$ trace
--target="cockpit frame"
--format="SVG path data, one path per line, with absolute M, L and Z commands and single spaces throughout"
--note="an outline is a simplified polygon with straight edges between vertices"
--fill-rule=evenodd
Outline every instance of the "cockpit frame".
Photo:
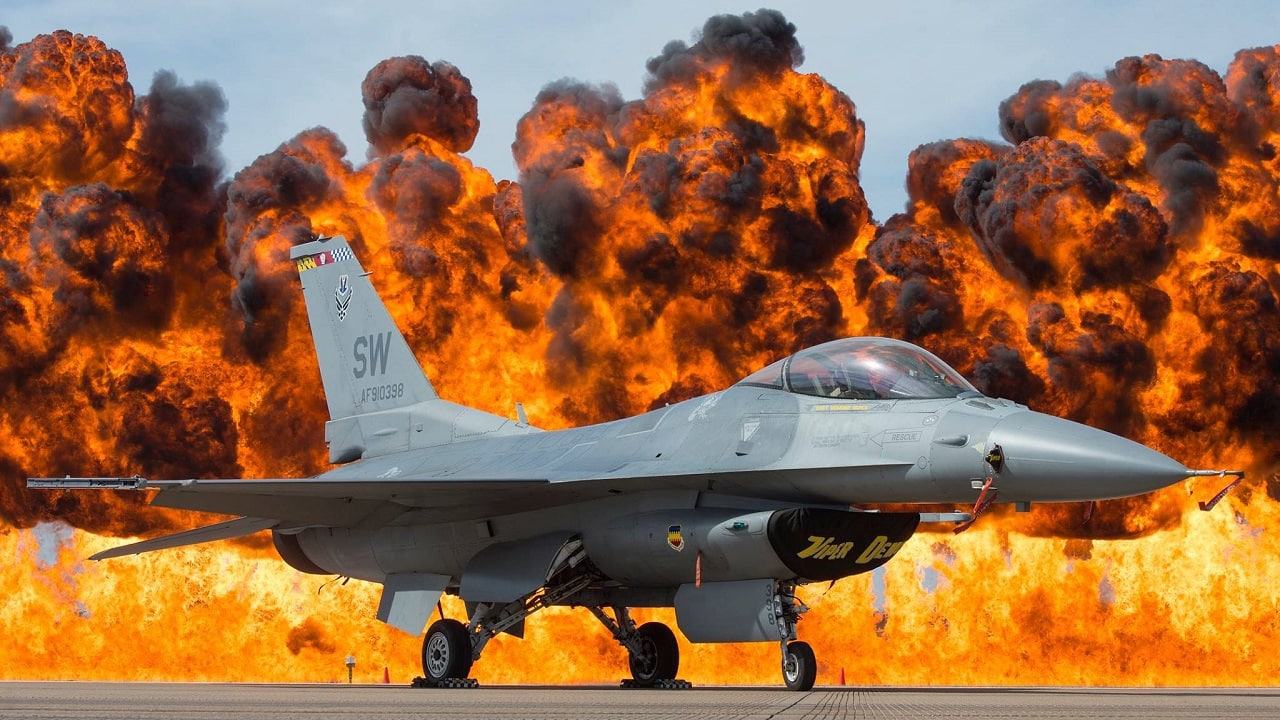
M 744 378 L 738 385 L 771 387 L 799 394 L 820 397 L 863 400 L 899 400 L 955 398 L 967 394 L 979 397 L 979 392 L 955 370 L 931 353 L 910 343 L 889 338 L 871 337 L 855 337 L 832 341 L 804 350 L 782 359 Z

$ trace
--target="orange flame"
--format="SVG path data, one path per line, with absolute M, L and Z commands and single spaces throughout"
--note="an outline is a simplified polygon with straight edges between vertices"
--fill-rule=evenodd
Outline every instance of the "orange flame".
M 1205 479 L 1140 499 L 993 512 L 962 536 L 921 535 L 880 572 L 803 590 L 812 609 L 799 627 L 820 660 L 819 682 L 931 684 L 1271 684 L 1277 674 L 1280 482 L 1273 431 L 1280 416 L 1280 211 L 1280 47 L 1241 51 L 1223 79 L 1200 63 L 1148 57 L 1123 59 L 1103 78 L 1027 84 L 1000 107 L 1005 144 L 960 139 L 922 146 L 910 157 L 908 211 L 873 224 L 857 178 L 864 131 L 851 100 L 818 76 L 795 71 L 803 57 L 793 26 L 773 10 L 710 19 L 693 45 L 674 43 L 651 62 L 643 98 L 627 102 L 611 89 L 564 82 L 546 87 L 517 128 L 518 183 L 498 182 L 464 158 L 479 125 L 469 83 L 456 67 L 408 56 L 378 63 L 363 83 L 370 162 L 355 168 L 332 132 L 308 130 L 216 186 L 225 102 L 216 87 L 159 75 L 146 95 L 135 96 L 121 56 L 94 38 L 59 31 L 0 51 L 0 468 L 0 542 L 7 556 L 0 678 L 341 681 L 347 652 L 357 655 L 356 679 L 405 681 L 420 672 L 418 641 L 373 621 L 377 587 L 321 581 L 288 570 L 262 541 L 182 549 L 91 565 L 84 558 L 127 537 L 193 526 L 209 519 L 146 508 L 143 495 L 26 492 L 25 475 L 299 476 L 322 471 L 324 405 L 288 247 L 316 232 L 349 236 L 443 396 L 503 414 L 521 400 L 536 423 L 551 428 L 614 418 L 719 388 L 787 352 L 837 336 L 877 332 L 916 341 L 939 353 L 988 392 L 1126 434 L 1194 466 L 1245 465 L 1251 478 L 1212 513 L 1195 507 L 1218 489 Z M 495 639 L 474 671 L 483 682 L 608 682 L 626 675 L 625 655 L 584 612 L 558 608 L 531 619 L 525 640 Z M 696 682 L 777 683 L 776 646 L 682 646 L 684 677 Z

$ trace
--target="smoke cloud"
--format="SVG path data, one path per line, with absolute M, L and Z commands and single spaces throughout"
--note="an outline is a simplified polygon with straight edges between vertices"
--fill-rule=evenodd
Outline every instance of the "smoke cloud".
M 479 129 L 476 98 L 472 94 L 470 81 L 454 66 L 445 62 L 429 63 L 420 56 L 404 56 L 382 61 L 368 73 L 361 88 L 365 111 L 363 123 L 372 156 L 385 155 L 401 148 L 415 134 L 425 135 L 439 142 L 451 151 L 461 153 L 471 148 Z
M 27 492 L 26 475 L 304 477 L 324 470 L 324 402 L 289 249 L 318 235 L 347 235 L 442 396 L 506 416 L 521 401 L 535 424 L 549 428 L 614 419 L 722 388 L 787 353 L 840 336 L 882 333 L 918 342 L 950 362 L 986 393 L 1119 432 L 1199 468 L 1239 461 L 1251 479 L 1224 502 L 1232 515 L 1198 516 L 1213 478 L 1139 499 L 994 512 L 967 535 L 906 554 L 881 593 L 894 599 L 872 618 L 862 602 L 829 602 L 814 639 L 855 627 L 893 647 L 919 647 L 938 626 L 965 637 L 944 666 L 968 681 L 966 657 L 1003 657 L 1010 641 L 1029 650 L 1001 678 L 1051 667 L 1061 682 L 1150 682 L 1146 667 L 1172 682 L 1269 682 L 1275 664 L 1238 648 L 1274 646 L 1276 629 L 1237 609 L 1265 605 L 1271 591 L 1230 568 L 1246 563 L 1274 575 L 1280 388 L 1280 171 L 1280 50 L 1242 50 L 1222 77 L 1197 61 L 1126 57 L 1102 77 L 1027 83 L 999 107 L 1002 142 L 959 138 L 925 144 L 910 155 L 904 211 L 874 223 L 858 181 L 865 131 L 852 100 L 820 77 L 796 72 L 805 57 L 793 25 L 775 10 L 711 18 L 690 42 L 674 42 L 649 61 L 642 97 L 626 100 L 616 88 L 563 80 L 546 86 L 517 125 L 513 149 L 520 181 L 498 183 L 464 156 L 478 129 L 477 102 L 461 69 L 413 56 L 378 63 L 363 82 L 368 163 L 356 167 L 333 132 L 311 127 L 225 179 L 220 149 L 228 106 L 218 86 L 158 72 L 146 94 L 136 96 L 121 55 L 95 38 L 60 31 L 17 44 L 0 28 L 0 438 L 0 520 L 13 529 L 56 519 L 96 533 L 125 536 L 185 528 L 214 519 L 145 508 L 146 494 Z M 297 662 L 336 651 L 332 634 L 271 604 L 204 596 L 199 601 L 259 619 L 278 618 L 275 639 Z M 1217 647 L 1230 624 L 1248 635 L 1191 677 L 1182 658 Z M 75 636 L 73 622 L 44 609 L 40 622 Z M 1009 579 L 1014 566 L 1022 577 L 1057 577 L 1051 589 Z M 1098 666 L 1102 656 L 1127 658 L 1142 670 Z M 878 662 L 872 671 L 916 672 L 917 664 Z M 1147 535 L 1153 551 L 1105 541 Z M 1060 648 L 1085 648 L 1083 659 L 1058 661 Z M 921 604 L 920 577 L 940 580 Z

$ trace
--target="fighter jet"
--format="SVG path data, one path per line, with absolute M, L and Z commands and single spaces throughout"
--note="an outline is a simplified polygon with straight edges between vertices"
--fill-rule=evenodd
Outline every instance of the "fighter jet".
M 377 619 L 415 635 L 422 633 L 444 593 L 462 597 L 468 618 L 439 618 L 426 629 L 421 652 L 426 684 L 463 683 L 490 640 L 501 632 L 522 638 L 526 618 L 547 606 L 586 607 L 627 651 L 634 686 L 676 683 L 680 653 L 674 632 L 664 623 L 633 623 L 632 607 L 674 607 L 678 627 L 690 642 L 778 642 L 786 687 L 810 690 L 818 668 L 811 646 L 796 637 L 806 607 L 796 596 L 797 586 L 865 573 L 887 563 L 925 522 L 970 521 L 992 502 L 1076 502 L 1144 494 L 1192 476 L 1235 471 L 1195 471 L 1137 442 L 984 395 L 942 360 L 916 345 L 877 336 L 836 340 L 786 356 L 723 390 L 618 421 L 557 431 L 533 428 L 519 406 L 513 420 L 439 398 L 346 240 L 338 236 L 300 244 L 290 251 L 301 280 L 330 419 L 324 429 L 333 470 L 307 479 L 148 480 L 143 477 L 28 479 L 28 487 L 155 489 L 154 506 L 239 516 L 216 525 L 146 540 L 96 554 L 103 559 L 269 531 L 281 559 L 300 572 L 351 577 L 383 585 Z M 884 504 L 972 504 L 972 513 L 875 511 Z

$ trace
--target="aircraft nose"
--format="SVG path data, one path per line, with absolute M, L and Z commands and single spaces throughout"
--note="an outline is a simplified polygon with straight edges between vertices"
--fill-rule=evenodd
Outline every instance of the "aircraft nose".
M 1001 446 L 1005 464 L 996 478 L 1000 488 L 1013 490 L 1008 494 L 1046 501 L 1071 501 L 1119 498 L 1151 492 L 1182 480 L 1191 475 L 1191 471 L 1173 459 L 1143 445 L 1105 431 L 1060 418 L 1031 411 L 1013 414 L 1000 421 L 991 431 L 989 440 Z

